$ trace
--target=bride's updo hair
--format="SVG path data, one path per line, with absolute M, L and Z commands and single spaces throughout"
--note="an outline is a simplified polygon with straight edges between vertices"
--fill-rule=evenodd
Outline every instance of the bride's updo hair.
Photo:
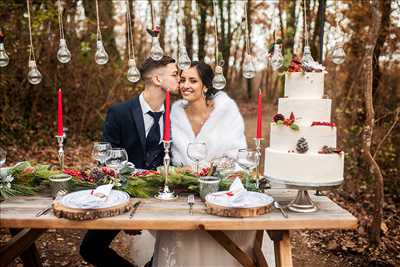
M 208 100 L 212 99 L 214 95 L 218 92 L 214 87 L 213 89 L 212 81 L 214 77 L 214 73 L 213 70 L 210 65 L 207 64 L 202 61 L 192 61 L 191 66 L 192 67 L 196 67 L 196 69 L 202 82 L 207 89 L 207 91 L 205 94 L 206 100 Z

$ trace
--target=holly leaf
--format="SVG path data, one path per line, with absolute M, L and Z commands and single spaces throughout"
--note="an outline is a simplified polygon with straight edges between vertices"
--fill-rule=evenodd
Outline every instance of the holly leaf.
M 294 123 L 293 122 L 290 126 L 291 129 L 297 131 L 300 129 L 298 125 Z

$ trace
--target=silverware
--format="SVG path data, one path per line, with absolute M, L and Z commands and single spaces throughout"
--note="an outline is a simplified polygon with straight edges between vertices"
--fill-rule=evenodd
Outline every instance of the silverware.
M 141 203 L 141 201 L 137 201 L 137 202 L 133 204 L 132 209 L 129 216 L 129 219 L 132 219 L 138 207 Z
M 288 218 L 288 214 L 287 213 L 281 205 L 276 201 L 274 201 L 274 207 L 280 210 L 282 214 L 285 218 Z
M 35 217 L 39 217 L 46 214 L 52 209 L 52 205 L 53 203 L 50 204 L 50 205 L 36 213 Z M 57 197 L 56 195 L 55 201 L 59 200 L 62 197 L 68 193 L 68 192 L 64 190 L 61 190 L 57 192 Z
M 193 213 L 193 206 L 195 202 L 195 199 L 193 194 L 190 194 L 187 199 L 187 202 L 189 206 L 189 214 L 192 215 Z

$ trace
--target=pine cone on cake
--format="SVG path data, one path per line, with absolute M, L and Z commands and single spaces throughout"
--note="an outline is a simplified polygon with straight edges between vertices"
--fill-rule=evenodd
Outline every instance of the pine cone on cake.
M 284 121 L 285 119 L 284 115 L 283 115 L 279 113 L 275 115 L 274 114 L 273 121 L 276 123 L 278 123 L 278 121 Z
M 329 147 L 325 145 L 326 146 L 323 146 L 319 152 L 321 154 L 330 154 L 335 153 L 339 154 L 343 151 L 341 149 L 333 147 Z
M 296 146 L 296 151 L 299 153 L 306 153 L 308 150 L 309 149 L 308 144 L 305 138 L 303 138 L 303 137 L 299 139 Z

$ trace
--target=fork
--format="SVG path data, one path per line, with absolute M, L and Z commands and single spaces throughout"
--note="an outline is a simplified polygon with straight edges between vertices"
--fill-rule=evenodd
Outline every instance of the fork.
M 193 213 L 193 206 L 195 202 L 194 196 L 195 195 L 191 194 L 189 196 L 188 194 L 187 202 L 189 206 L 189 214 L 192 215 Z
M 37 213 L 36 213 L 35 217 L 39 217 L 48 213 L 52 208 L 52 202 L 50 205 L 45 208 L 41 210 Z M 68 193 L 68 192 L 64 190 L 59 190 L 61 191 L 58 191 L 56 196 L 55 201 L 60 199 L 62 197 Z

